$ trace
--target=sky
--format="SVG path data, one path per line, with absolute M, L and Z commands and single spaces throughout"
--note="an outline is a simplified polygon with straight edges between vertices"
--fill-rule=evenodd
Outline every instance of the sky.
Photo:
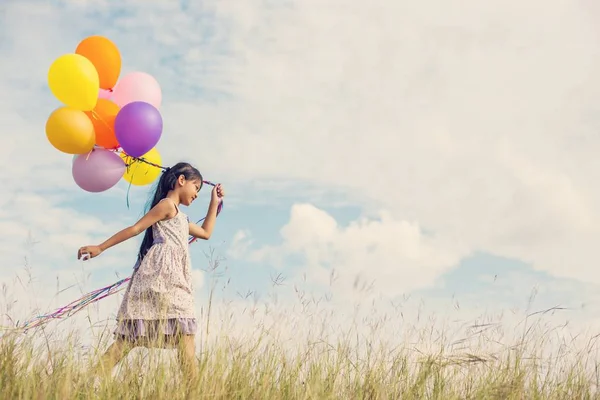
M 217 277 L 219 299 L 244 309 L 250 303 L 267 299 L 276 291 L 281 307 L 294 303 L 299 287 L 327 298 L 336 314 L 349 313 L 356 302 L 377 299 L 384 304 L 409 298 L 442 316 L 462 310 L 466 319 L 513 309 L 533 310 L 562 306 L 561 317 L 581 328 L 600 323 L 598 255 L 600 205 L 600 133 L 599 27 L 600 7 L 592 0 L 507 2 L 499 0 L 479 1 L 330 0 L 165 1 L 120 0 L 68 1 L 4 0 L 0 5 L 0 114 L 3 147 L 0 206 L 0 282 L 4 283 L 5 305 L 18 318 L 26 318 L 33 308 L 50 309 L 131 274 L 140 237 L 113 248 L 87 264 L 75 260 L 79 246 L 99 243 L 141 217 L 150 187 L 132 188 L 127 208 L 125 181 L 107 192 L 91 194 L 78 188 L 71 177 L 71 155 L 60 153 L 45 139 L 44 124 L 49 114 L 60 105 L 47 88 L 47 70 L 54 59 L 73 50 L 86 35 L 104 35 L 116 43 L 123 58 L 122 74 L 140 70 L 154 76 L 162 87 L 164 131 L 158 146 L 166 166 L 189 160 L 210 180 L 223 183 L 228 193 L 212 239 L 191 246 L 199 310 L 206 308 L 206 296 Z M 205 216 L 210 194 L 206 188 L 187 213 L 193 220 Z M 103 301 L 100 314 L 114 317 L 119 295 Z M 220 276 L 210 271 L 207 253 L 220 260 Z

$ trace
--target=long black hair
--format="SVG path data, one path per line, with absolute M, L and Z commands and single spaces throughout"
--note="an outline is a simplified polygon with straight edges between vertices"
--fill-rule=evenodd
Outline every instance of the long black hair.
M 158 204 L 161 200 L 165 198 L 169 192 L 174 189 L 178 179 L 182 174 L 186 180 L 192 180 L 199 179 L 202 186 L 203 178 L 198 169 L 197 169 L 187 162 L 180 162 L 175 165 L 164 170 L 156 186 L 153 196 L 146 206 L 146 212 L 147 212 Z M 138 255 L 138 263 L 140 263 L 153 244 L 154 240 L 152 230 L 152 225 L 145 232 Z

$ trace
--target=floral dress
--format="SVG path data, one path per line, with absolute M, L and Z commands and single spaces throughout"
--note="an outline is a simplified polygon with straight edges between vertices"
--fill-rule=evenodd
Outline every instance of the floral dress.
M 175 205 L 177 213 L 173 218 L 155 223 L 152 227 L 154 243 L 140 263 L 136 265 L 134 273 L 125 292 L 117 317 L 118 322 L 115 335 L 134 342 L 140 339 L 154 340 L 163 335 L 169 336 L 182 334 L 189 335 L 195 334 L 197 329 L 194 301 L 188 240 L 189 234 L 189 218 Z M 171 201 L 169 198 L 160 201 Z

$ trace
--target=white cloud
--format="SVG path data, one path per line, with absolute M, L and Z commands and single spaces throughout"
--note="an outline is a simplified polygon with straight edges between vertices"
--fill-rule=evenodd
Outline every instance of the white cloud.
M 230 253 L 234 257 L 247 259 L 257 262 L 269 262 L 280 267 L 289 266 L 289 256 L 301 256 L 300 269 L 296 274 L 296 278 L 305 274 L 307 281 L 335 291 L 336 295 L 350 298 L 355 295 L 362 285 L 373 286 L 372 294 L 381 292 L 391 297 L 404 294 L 430 285 L 442 272 L 456 265 L 465 254 L 466 247 L 457 240 L 449 240 L 425 233 L 418 224 L 395 219 L 387 213 L 382 213 L 377 219 L 361 218 L 344 227 L 339 225 L 331 215 L 309 204 L 297 204 L 292 207 L 290 220 L 280 231 L 282 241 L 281 245 L 251 248 L 248 233 L 238 232 Z
M 202 270 L 196 269 L 192 269 L 192 281 L 193 287 L 195 291 L 199 291 L 204 285 L 204 273 Z
M 464 1 L 461 7 L 443 1 L 429 0 L 408 8 L 404 2 L 380 1 L 373 3 L 332 1 L 326 2 L 296 2 L 292 8 L 249 3 L 241 7 L 220 3 L 217 15 L 227 23 L 225 53 L 230 56 L 215 59 L 222 71 L 217 77 L 233 100 L 192 104 L 186 101 L 166 103 L 165 110 L 173 124 L 172 149 L 181 149 L 175 143 L 191 143 L 199 126 L 210 135 L 210 151 L 197 156 L 194 148 L 179 153 L 197 159 L 220 175 L 240 180 L 281 179 L 308 182 L 326 189 L 346 189 L 353 199 L 375 209 L 386 208 L 396 219 L 416 221 L 424 229 L 447 241 L 458 239 L 473 249 L 521 259 L 557 275 L 600 281 L 594 267 L 595 244 L 600 234 L 597 223 L 600 194 L 593 183 L 597 174 L 598 122 L 591 117 L 600 96 L 594 47 L 598 32 L 589 9 L 578 3 L 549 3 L 536 0 L 518 3 Z

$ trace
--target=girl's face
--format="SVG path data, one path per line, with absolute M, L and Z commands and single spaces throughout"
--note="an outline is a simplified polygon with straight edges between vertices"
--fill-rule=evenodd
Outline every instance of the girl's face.
M 202 186 L 202 182 L 199 179 L 187 180 L 184 179 L 180 187 L 179 194 L 180 203 L 181 203 L 187 206 L 191 205 L 194 200 L 196 199 L 199 192 Z

